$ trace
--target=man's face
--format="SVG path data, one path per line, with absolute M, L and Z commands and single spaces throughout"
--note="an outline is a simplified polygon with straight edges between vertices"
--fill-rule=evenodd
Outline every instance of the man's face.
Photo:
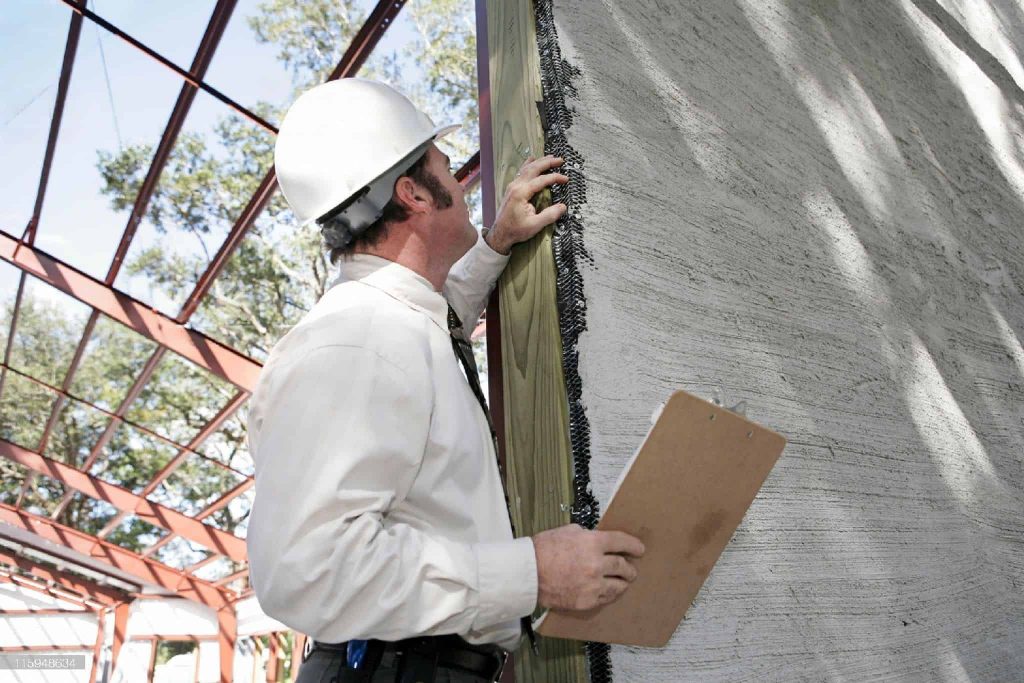
M 464 254 L 477 241 L 477 232 L 470 219 L 468 207 L 465 200 L 465 191 L 461 184 L 455 179 L 449 158 L 432 143 L 428 150 L 427 168 L 451 196 L 452 200 L 450 207 L 436 209 L 434 229 L 440 242 L 459 255 Z

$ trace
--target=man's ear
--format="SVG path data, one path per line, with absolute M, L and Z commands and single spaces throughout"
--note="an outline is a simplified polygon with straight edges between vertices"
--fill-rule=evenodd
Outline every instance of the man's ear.
M 432 208 L 433 204 L 429 193 L 411 178 L 408 176 L 401 176 L 395 184 L 394 197 L 399 203 L 412 213 L 426 213 Z

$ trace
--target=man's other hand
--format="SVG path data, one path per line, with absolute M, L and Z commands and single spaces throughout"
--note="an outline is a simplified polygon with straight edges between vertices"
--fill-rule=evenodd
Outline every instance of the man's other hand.
M 498 253 L 509 254 L 512 245 L 530 239 L 544 227 L 554 222 L 568 210 L 564 203 L 555 203 L 538 213 L 531 202 L 534 195 L 547 187 L 568 182 L 569 178 L 563 174 L 546 172 L 563 164 L 563 159 L 549 155 L 538 159 L 528 158 L 513 181 L 509 185 L 492 227 L 486 237 L 487 244 Z
M 637 575 L 637 570 L 626 556 L 641 557 L 646 549 L 640 540 L 624 532 L 586 530 L 575 523 L 542 532 L 532 536 L 535 551 L 538 576 L 538 604 L 543 607 L 570 610 L 585 610 L 609 603 L 621 595 Z

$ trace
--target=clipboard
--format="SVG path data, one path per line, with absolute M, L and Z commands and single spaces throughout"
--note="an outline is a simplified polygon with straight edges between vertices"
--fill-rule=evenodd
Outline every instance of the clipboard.
M 645 544 L 645 556 L 633 560 L 639 576 L 615 602 L 587 611 L 546 611 L 534 625 L 538 633 L 551 637 L 662 648 L 667 644 L 781 454 L 786 442 L 782 436 L 727 409 L 681 390 L 672 394 L 637 452 L 622 473 L 597 530 L 621 530 L 636 536 Z

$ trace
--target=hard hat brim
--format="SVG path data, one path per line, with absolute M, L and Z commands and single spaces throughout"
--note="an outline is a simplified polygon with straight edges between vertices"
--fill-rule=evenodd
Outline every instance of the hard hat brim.
M 461 124 L 450 124 L 435 128 L 434 132 L 424 142 L 435 140 L 439 139 L 461 128 Z M 315 223 L 319 216 L 313 216 L 301 222 L 300 225 L 305 226 Z M 388 174 L 385 172 L 382 176 Z
M 452 124 L 444 126 L 438 127 L 434 132 L 433 139 L 438 139 L 447 135 L 451 133 L 460 128 L 461 128 L 461 124 Z

